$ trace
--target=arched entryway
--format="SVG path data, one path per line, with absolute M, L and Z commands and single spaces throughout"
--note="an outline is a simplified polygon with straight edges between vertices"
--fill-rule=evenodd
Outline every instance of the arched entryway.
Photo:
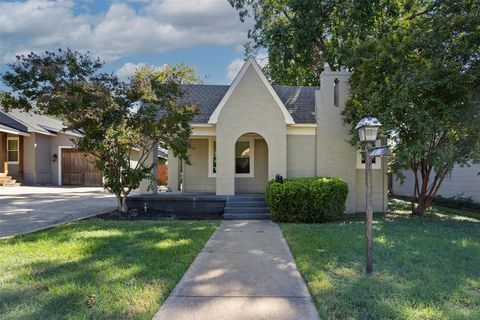
M 266 184 L 268 180 L 268 145 L 265 139 L 260 135 L 256 133 L 248 133 L 242 135 L 235 141 L 234 152 L 235 188 L 235 194 L 250 193 L 264 193 Z

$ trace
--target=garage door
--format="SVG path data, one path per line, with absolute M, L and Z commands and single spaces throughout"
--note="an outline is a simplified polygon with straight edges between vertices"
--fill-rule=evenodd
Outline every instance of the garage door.
M 99 170 L 95 168 L 95 166 L 89 157 L 75 149 L 62 149 L 62 185 L 94 186 L 102 186 L 102 176 Z

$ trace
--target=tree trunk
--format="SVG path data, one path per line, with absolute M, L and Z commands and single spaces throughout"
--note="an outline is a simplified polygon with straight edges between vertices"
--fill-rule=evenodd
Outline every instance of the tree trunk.
M 419 184 L 418 183 L 417 175 L 415 175 L 416 180 L 415 184 L 415 188 L 414 196 L 418 191 L 417 205 L 416 207 L 412 206 L 412 215 L 421 216 L 425 215 L 426 211 L 433 201 L 444 179 L 448 172 L 448 166 L 446 166 L 436 173 L 433 180 L 429 187 L 430 175 L 433 167 L 430 165 L 428 166 L 421 162 L 421 171 L 422 177 L 421 188 L 417 189 Z M 416 201 L 413 198 L 412 201 Z
M 120 193 L 119 194 L 115 194 L 117 201 L 117 210 L 121 212 L 122 213 L 126 213 L 128 212 L 128 208 L 126 202 L 127 196 Z

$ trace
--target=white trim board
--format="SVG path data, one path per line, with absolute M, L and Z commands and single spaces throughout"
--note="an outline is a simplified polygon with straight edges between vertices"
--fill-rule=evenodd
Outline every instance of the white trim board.
M 192 135 L 190 136 L 216 136 L 216 127 L 212 126 L 208 126 L 210 127 L 192 127 Z
M 287 135 L 316 135 L 316 125 L 315 127 L 311 126 L 299 127 L 301 126 L 288 126 L 287 129 Z
M 0 132 L 4 133 L 17 135 L 21 136 L 30 137 L 30 135 L 31 134 L 27 133 L 13 129 L 10 129 L 5 126 L 2 126 L 0 123 Z
M 284 117 L 285 121 L 287 125 L 295 124 L 295 122 L 283 103 L 262 71 L 260 67 L 254 58 L 251 55 L 244 64 L 232 83 L 220 102 L 214 111 L 211 115 L 208 122 L 210 124 L 216 124 L 221 111 L 232 94 L 236 89 L 236 88 L 250 66 L 252 66 L 259 76 L 262 81 L 277 104 L 281 111 Z

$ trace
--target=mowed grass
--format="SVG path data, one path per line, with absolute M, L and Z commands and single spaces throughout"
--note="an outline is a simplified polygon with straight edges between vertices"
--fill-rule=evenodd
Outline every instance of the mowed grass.
M 281 227 L 289 244 L 298 266 L 307 283 L 322 319 L 480 319 L 480 220 L 455 215 L 455 210 L 440 208 L 431 208 L 427 217 L 412 217 L 406 214 L 408 210 L 408 203 L 400 200 L 391 200 L 392 213 L 385 216 L 375 217 L 374 228 L 374 274 L 368 277 L 364 271 L 365 242 L 364 223 L 360 221 L 312 225 L 300 224 L 283 224 Z
M 180 221 L 170 222 L 146 221 L 116 221 L 96 219 L 89 219 L 44 231 L 7 240 L 0 240 L 0 319 L 151 319 L 155 313 L 195 258 L 217 226 L 218 222 L 201 221 L 193 222 Z

